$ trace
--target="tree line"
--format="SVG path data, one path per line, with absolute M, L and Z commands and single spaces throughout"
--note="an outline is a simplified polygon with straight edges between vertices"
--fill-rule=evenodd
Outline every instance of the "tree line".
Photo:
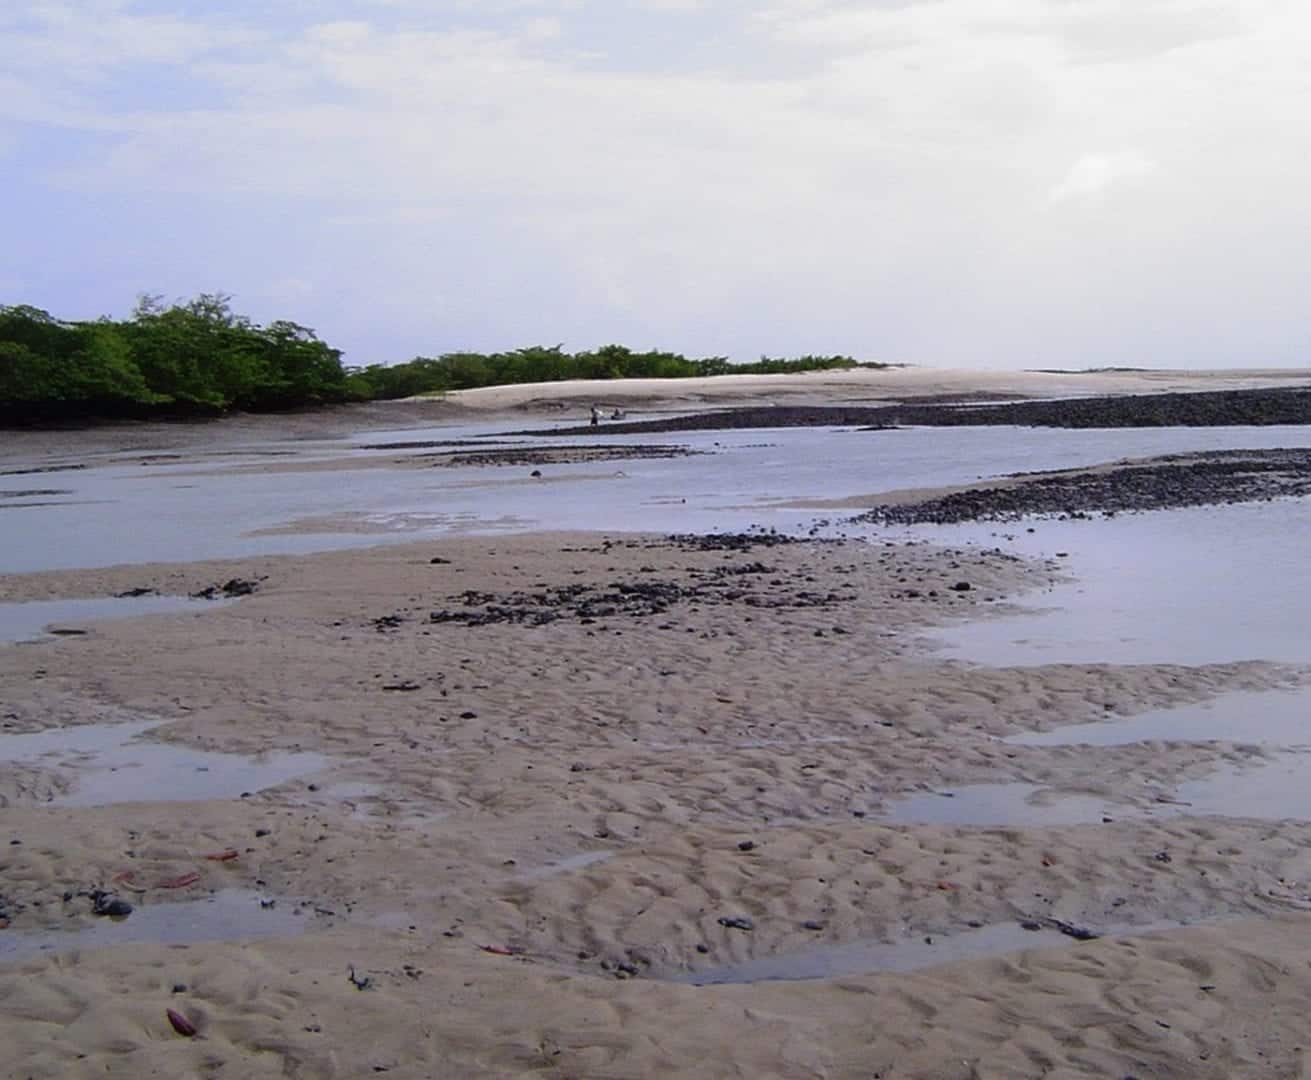
M 344 366 L 341 354 L 306 327 L 281 319 L 262 326 L 232 310 L 229 296 L 204 293 L 190 301 L 168 304 L 153 296 L 142 297 L 127 320 L 65 321 L 30 306 L 0 306 L 0 420 L 15 423 L 102 418 L 193 417 L 233 411 L 270 412 L 341 403 L 388 399 L 506 384 L 579 379 L 665 378 L 750 373 L 782 373 L 864 366 L 847 356 L 762 357 L 758 363 L 734 364 L 722 357 L 693 359 L 663 351 L 637 352 L 616 344 L 571 354 L 559 346 L 538 346 L 497 353 L 457 352 L 390 365 L 374 364 L 360 368 Z

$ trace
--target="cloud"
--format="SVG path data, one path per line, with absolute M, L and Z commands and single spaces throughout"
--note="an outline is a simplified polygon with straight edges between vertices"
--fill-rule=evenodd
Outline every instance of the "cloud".
M 1103 198 L 1110 190 L 1144 180 L 1154 175 L 1158 170 L 1157 163 L 1134 151 L 1108 154 L 1086 154 L 1078 159 L 1063 180 L 1050 191 L 1050 200 L 1057 203 L 1079 200 L 1097 200 Z
M 264 293 L 262 266 L 315 287 L 287 298 L 327 335 L 401 355 L 447 347 L 616 338 L 738 355 L 819 348 L 930 362 L 968 362 L 1101 361 L 1141 347 L 1144 296 L 1165 310 L 1216 312 L 1230 272 L 1270 286 L 1245 309 L 1291 349 L 1301 317 L 1279 285 L 1294 256 L 1274 256 L 1269 238 L 1306 228 L 1311 138 L 1301 113 L 1310 93 L 1311 8 L 1276 0 L 896 0 L 774 0 L 770 3 L 548 0 L 332 0 L 274 5 L 232 0 L 207 15 L 148 0 L 17 0 L 0 14 L 0 126 L 29 185 L 24 214 L 56 228 L 61 198 L 107 208 L 90 243 L 129 253 L 99 288 L 109 308 L 120 285 L 178 293 L 200 274 L 235 275 L 210 286 Z M 1187 361 L 1199 334 L 1181 318 L 1153 352 Z M 156 236 L 142 234 L 157 204 L 181 207 Z M 1231 311 L 1224 332 L 1201 337 L 1214 350 L 1244 322 Z M 50 258 L 36 242 L 13 257 L 40 266 Z M 1082 204 L 1098 214 L 1053 213 Z M 1101 316 L 1084 322 L 1090 296 Z

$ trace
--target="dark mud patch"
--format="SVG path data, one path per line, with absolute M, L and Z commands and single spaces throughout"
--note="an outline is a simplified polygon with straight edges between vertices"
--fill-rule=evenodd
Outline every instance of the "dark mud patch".
M 1298 425 L 1311 424 L 1311 388 L 1185 392 L 982 404 L 976 403 L 911 401 L 881 406 L 773 406 L 718 410 L 686 416 L 604 424 L 605 432 L 627 434 L 808 426 L 861 426 L 873 431 L 906 426 L 1016 426 L 1076 428 L 1191 427 Z M 581 426 L 513 434 L 545 436 L 597 434 L 595 427 Z
M 666 433 L 690 431 L 826 426 L 870 427 L 882 424 L 886 408 L 847 406 L 765 406 L 717 410 L 689 415 L 628 422 L 606 422 L 600 429 L 608 434 Z M 597 435 L 598 427 L 584 425 L 540 431 L 524 431 L 510 433 L 517 436 Z
M 916 502 L 876 506 L 853 520 L 881 524 L 950 524 L 972 521 L 1011 521 L 1038 516 L 1076 519 L 1087 516 L 1272 500 L 1276 498 L 1311 495 L 1311 449 L 1277 449 L 1273 450 L 1240 450 L 1164 456 L 1143 461 L 1049 474 L 1023 474 L 1006 483 L 965 489 Z
M 76 464 L 57 465 L 0 470 L 0 476 L 18 476 L 43 474 L 59 472 L 83 470 L 89 467 L 85 464 L 80 463 Z
M 445 597 L 447 606 L 431 610 L 419 617 L 423 623 L 481 626 L 508 623 L 539 627 L 567 620 L 587 625 L 611 618 L 637 619 L 665 615 L 679 607 L 737 605 L 750 609 L 830 609 L 859 598 L 854 587 L 820 588 L 811 572 L 777 568 L 761 558 L 687 570 L 677 575 L 659 575 L 654 566 L 642 566 L 628 577 L 601 582 L 536 583 L 533 588 L 500 592 L 469 590 Z M 756 550 L 803 542 L 842 547 L 843 541 L 801 541 L 768 532 L 675 536 L 653 541 L 603 541 L 596 546 L 565 548 L 562 552 L 607 552 L 616 548 L 630 548 L 747 554 Z M 372 619 L 370 624 L 381 633 L 396 630 L 411 618 L 401 612 Z
M 858 598 L 853 590 L 815 590 L 780 576 L 774 568 L 762 562 L 749 564 L 690 571 L 685 580 L 648 578 L 595 584 L 582 583 L 505 593 L 468 591 L 453 598 L 460 606 L 431 612 L 428 622 L 481 626 L 502 623 L 542 626 L 564 620 L 580 622 L 585 625 L 609 618 L 641 618 L 666 614 L 681 605 L 715 606 L 736 604 L 755 609 L 831 608 Z
M 501 449 L 474 451 L 461 451 L 432 456 L 428 463 L 433 467 L 510 466 L 531 466 L 581 464 L 614 461 L 653 459 L 669 459 L 692 456 L 702 453 L 682 446 L 665 445 L 632 446 L 612 445 L 579 447 L 575 446 Z

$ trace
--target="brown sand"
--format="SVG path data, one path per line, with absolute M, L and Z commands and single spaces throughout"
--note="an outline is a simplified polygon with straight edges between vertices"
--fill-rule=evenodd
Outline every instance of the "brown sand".
M 152 906 L 239 887 L 304 911 L 304 934 L 266 941 L 120 946 L 0 964 L 0 1063 L 8 1076 L 589 1077 L 1298 1077 L 1309 1074 L 1311 824 L 1148 816 L 1184 779 L 1263 760 L 1260 748 L 1224 743 L 1038 748 L 999 743 L 998 736 L 1284 683 L 1298 674 L 1269 664 L 981 669 L 933 658 L 919 635 L 948 620 L 983 616 L 1056 579 L 1060 568 L 987 553 L 848 543 L 701 551 L 651 538 L 539 535 L 453 540 L 346 553 L 26 575 L 0 579 L 0 600 L 109 595 L 139 586 L 186 593 L 235 576 L 261 581 L 257 594 L 211 612 L 86 624 L 86 636 L 0 648 L 7 733 L 141 716 L 168 721 L 148 738 L 232 753 L 314 749 L 331 759 L 324 771 L 242 798 L 74 809 L 47 805 L 93 763 L 0 765 L 0 888 L 12 941 L 95 924 L 84 890 L 111 887 L 148 915 Z M 1111 822 L 1069 827 L 977 828 L 890 825 L 879 818 L 897 795 L 1002 779 L 1097 795 L 1115 807 Z M 943 963 L 914 974 L 873 973 L 802 982 L 695 988 L 667 978 L 754 958 L 930 937 Z M 581 586 L 605 594 L 619 584 L 667 599 L 654 615 L 568 612 L 547 624 L 430 622 L 430 611 L 477 614 L 488 603 L 539 615 L 533 596 Z M 953 944 L 972 929 L 1047 918 L 1122 929 L 1129 936 L 953 962 Z M 188 1039 L 170 1028 L 165 1009 L 182 1011 L 200 1030 Z M 1201 919 L 1205 927 L 1145 934 L 1143 927 Z M 194 871 L 194 885 L 161 888 Z M 251 901 L 251 934 L 265 914 Z M 718 921 L 747 917 L 751 931 Z

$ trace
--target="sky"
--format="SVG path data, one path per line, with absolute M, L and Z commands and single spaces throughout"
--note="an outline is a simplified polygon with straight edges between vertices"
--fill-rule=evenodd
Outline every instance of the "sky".
M 6 0 L 0 3 L 0 303 L 29 303 L 70 319 L 127 314 L 142 292 L 178 299 L 221 290 L 256 321 L 288 318 L 313 328 L 357 366 L 458 350 L 617 343 L 738 359 L 818 353 L 946 368 L 1311 366 L 1311 4 L 1301 0 L 338 0 Z

